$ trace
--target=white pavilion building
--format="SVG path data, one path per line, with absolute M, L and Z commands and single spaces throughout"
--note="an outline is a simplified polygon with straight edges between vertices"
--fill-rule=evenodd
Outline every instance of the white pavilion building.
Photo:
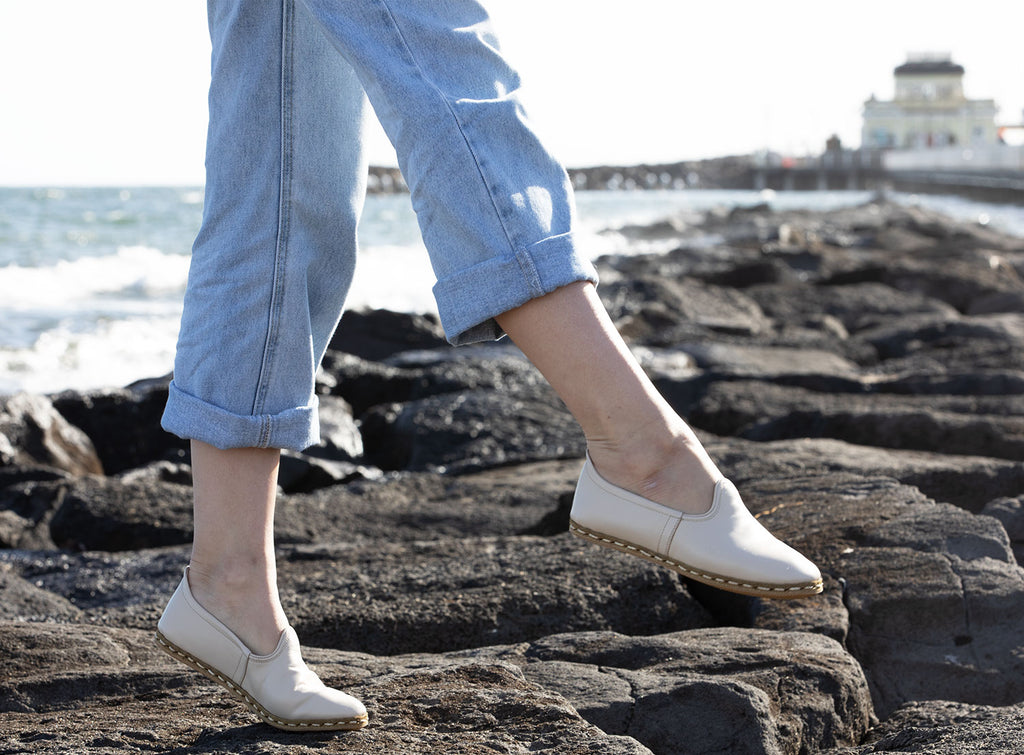
M 879 100 L 873 96 L 864 103 L 862 135 L 862 146 L 866 148 L 912 150 L 957 146 L 981 146 L 997 144 L 996 105 L 993 99 L 971 100 L 965 96 L 962 81 L 965 69 L 952 61 L 950 54 L 909 54 L 907 62 L 895 68 L 895 98 L 889 101 Z

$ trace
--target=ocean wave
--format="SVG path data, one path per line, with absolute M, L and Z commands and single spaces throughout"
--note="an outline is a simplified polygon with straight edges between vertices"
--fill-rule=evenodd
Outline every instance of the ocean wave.
M 189 258 L 183 255 L 166 254 L 155 248 L 144 246 L 120 247 L 115 254 L 58 261 L 53 265 L 35 267 L 10 264 L 0 268 L 0 310 L 35 308 L 49 309 L 56 305 L 63 307 L 70 303 L 87 301 L 100 296 L 108 298 L 116 294 L 131 299 L 146 299 L 180 295 L 184 289 L 188 274 Z
M 362 247 L 357 260 L 355 277 L 346 302 L 347 309 L 378 308 L 409 312 L 436 312 L 436 306 L 432 293 L 435 277 L 425 248 L 420 241 L 410 245 L 379 245 Z
M 98 321 L 92 331 L 78 332 L 65 326 L 50 329 L 40 334 L 30 346 L 21 348 L 0 347 L 0 394 L 26 390 L 38 393 L 55 392 L 66 389 L 91 389 L 99 387 L 122 387 L 144 376 L 156 376 L 168 373 L 172 368 L 179 318 L 175 316 Z

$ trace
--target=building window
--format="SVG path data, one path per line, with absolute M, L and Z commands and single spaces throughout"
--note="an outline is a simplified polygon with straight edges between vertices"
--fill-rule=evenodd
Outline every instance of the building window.
M 888 148 L 895 145 L 895 137 L 891 132 L 884 128 L 880 127 L 876 127 L 870 131 L 869 140 L 871 146 L 878 148 Z

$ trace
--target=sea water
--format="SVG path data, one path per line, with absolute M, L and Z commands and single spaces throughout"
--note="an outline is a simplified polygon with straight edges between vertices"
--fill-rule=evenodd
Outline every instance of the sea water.
M 85 389 L 126 385 L 135 380 L 170 372 L 192 242 L 200 223 L 203 198 L 202 188 L 132 188 L 0 189 L 0 394 L 20 391 L 53 392 L 68 388 Z M 653 234 L 645 240 L 621 231 L 671 218 L 678 223 L 711 209 L 753 205 L 767 200 L 774 208 L 824 210 L 866 202 L 871 195 L 865 192 L 809 192 L 682 191 L 582 192 L 576 196 L 584 247 L 590 255 L 662 251 L 679 242 Z M 413 312 L 436 312 L 431 290 L 433 275 L 406 195 L 368 196 L 360 228 L 360 253 L 348 308 L 371 307 Z M 964 221 L 983 222 L 1024 238 L 1024 208 L 977 203 L 952 197 L 896 196 L 897 201 L 922 203 Z

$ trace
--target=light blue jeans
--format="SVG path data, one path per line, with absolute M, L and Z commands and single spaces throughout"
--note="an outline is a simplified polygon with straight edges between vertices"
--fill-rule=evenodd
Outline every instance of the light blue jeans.
M 194 247 L 170 393 L 162 424 L 170 432 L 221 447 L 273 447 L 300 450 L 319 440 L 314 375 L 342 311 L 357 256 L 356 228 L 363 201 L 367 167 L 360 143 L 367 97 L 395 147 L 437 280 L 433 290 L 447 338 L 455 345 L 502 336 L 493 317 L 571 282 L 597 279 L 592 265 L 575 247 L 573 198 L 565 171 L 539 142 L 517 97 L 518 77 L 501 55 L 485 11 L 473 0 L 208 0 L 213 51 L 204 218 Z

